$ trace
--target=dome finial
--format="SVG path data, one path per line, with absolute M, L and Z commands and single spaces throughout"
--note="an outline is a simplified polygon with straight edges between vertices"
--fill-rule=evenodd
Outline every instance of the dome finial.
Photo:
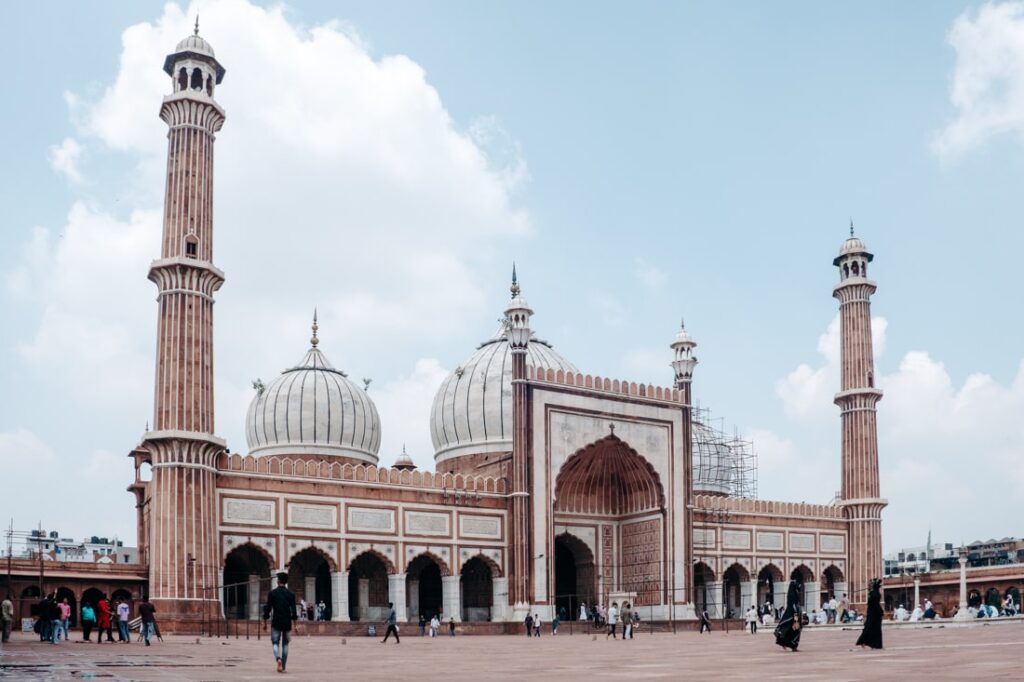
M 199 35 L 199 17 L 197 12 L 194 29 L 194 35 L 197 36 Z
M 850 219 L 850 227 L 849 225 L 850 232 L 850 236 L 853 237 L 854 235 L 854 223 L 852 217 Z
M 514 261 L 513 263 L 512 278 L 512 283 L 510 288 L 512 299 L 519 295 L 520 289 L 517 280 L 516 266 Z
M 312 328 L 311 346 L 314 348 L 318 345 L 318 338 L 317 334 L 319 329 L 317 319 L 317 310 L 315 307 L 314 312 Z

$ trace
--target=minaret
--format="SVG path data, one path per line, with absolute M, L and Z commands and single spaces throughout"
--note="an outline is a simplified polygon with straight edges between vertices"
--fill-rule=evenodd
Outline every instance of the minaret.
M 881 576 L 883 567 L 881 535 L 881 511 L 888 503 L 880 497 L 876 415 L 876 404 L 882 397 L 882 391 L 875 387 L 871 323 L 870 298 L 877 285 L 867 277 L 868 264 L 873 260 L 864 243 L 854 236 L 852 220 L 849 237 L 832 263 L 839 269 L 840 281 L 834 288 L 833 295 L 840 303 L 841 343 L 841 389 L 833 401 L 841 408 L 842 431 L 842 478 L 840 498 L 848 524 L 849 545 L 848 550 L 847 581 L 850 600 L 856 604 L 865 604 L 870 580 Z
M 214 436 L 213 347 L 213 296 L 225 279 L 212 262 L 213 230 L 213 153 L 215 138 L 224 121 L 224 111 L 213 98 L 214 88 L 221 83 L 225 70 L 216 59 L 212 48 L 198 33 L 198 18 L 194 34 L 185 38 L 165 60 L 164 71 L 171 77 L 172 93 L 163 98 L 159 116 L 169 126 L 165 201 L 161 257 L 150 265 L 149 277 L 158 287 L 158 333 L 153 430 L 147 433 L 142 446 L 151 453 L 153 474 L 150 484 L 149 583 L 150 599 L 168 622 L 195 620 L 218 609 L 217 587 L 219 571 L 215 482 L 215 458 L 224 451 L 224 441 Z
M 671 364 L 674 373 L 675 385 L 682 395 L 683 410 L 682 431 L 679 435 L 683 446 L 685 457 L 683 464 L 686 480 L 684 499 L 688 501 L 685 512 L 685 520 L 683 524 L 683 556 L 687 558 L 682 581 L 683 594 L 689 595 L 688 599 L 692 607 L 694 600 L 692 590 L 685 589 L 693 584 L 689 569 L 693 555 L 692 536 L 692 514 L 690 510 L 693 494 L 692 407 L 692 376 L 698 361 L 694 351 L 697 345 L 685 328 L 685 322 L 681 321 L 680 329 L 670 347 L 673 351 L 673 360 Z M 690 618 L 694 614 L 685 614 Z
M 523 620 L 532 602 L 531 574 L 532 564 L 529 507 L 529 483 L 530 459 L 528 434 L 529 422 L 529 412 L 526 361 L 531 332 L 529 324 L 533 312 L 521 296 L 514 264 L 511 291 L 512 298 L 505 310 L 504 324 L 512 356 L 512 409 L 513 415 L 512 486 L 512 512 L 510 522 L 510 551 L 509 600 L 514 610 L 514 617 Z

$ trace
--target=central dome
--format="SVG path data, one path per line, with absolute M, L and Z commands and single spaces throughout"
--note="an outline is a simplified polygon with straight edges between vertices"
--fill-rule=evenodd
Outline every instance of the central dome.
M 435 396 L 431 416 L 431 431 L 436 463 L 467 455 L 512 451 L 512 364 L 511 351 L 503 326 L 491 339 L 482 343 L 468 360 L 458 367 L 444 380 Z M 549 343 L 531 336 L 527 354 L 527 363 L 535 367 L 577 373 L 576 367 L 556 352 Z
M 251 454 L 255 456 L 311 454 L 344 457 L 372 464 L 377 464 L 381 435 L 380 420 L 374 404 L 366 392 L 347 378 L 345 374 L 332 366 L 318 348 L 314 329 L 313 345 L 297 365 L 283 372 L 267 386 L 261 388 L 250 404 L 247 419 L 246 437 Z

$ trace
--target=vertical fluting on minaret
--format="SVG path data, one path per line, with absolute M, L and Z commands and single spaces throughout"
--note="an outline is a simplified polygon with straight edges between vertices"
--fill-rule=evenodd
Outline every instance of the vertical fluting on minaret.
M 176 621 L 195 619 L 214 612 L 219 599 L 217 588 L 220 572 L 216 523 L 215 462 L 225 443 L 214 435 L 213 296 L 225 279 L 212 262 L 213 154 L 215 135 L 224 123 L 224 112 L 212 97 L 225 72 L 208 43 L 198 35 L 198 24 L 194 35 L 186 37 L 166 59 L 163 68 L 171 78 L 173 92 L 163 99 L 159 117 L 169 126 L 164 219 L 160 258 L 152 263 L 148 278 L 158 286 L 158 325 L 153 430 L 147 433 L 143 443 L 152 460 L 149 545 L 150 596 L 165 619 Z
M 850 600 L 857 604 L 865 604 L 870 580 L 882 574 L 881 512 L 887 503 L 880 496 L 876 414 L 876 406 L 883 392 L 875 387 L 871 323 L 870 299 L 877 285 L 868 278 L 868 265 L 873 259 L 863 242 L 854 236 L 851 222 L 851 232 L 833 263 L 839 269 L 840 281 L 834 288 L 833 296 L 839 301 L 841 338 L 841 387 L 834 400 L 841 410 L 842 436 L 842 478 L 840 498 L 848 524 L 849 537 L 847 579 Z
M 673 360 L 671 364 L 674 374 L 675 384 L 681 394 L 683 406 L 682 432 L 680 436 L 684 452 L 683 470 L 686 480 L 684 500 L 693 500 L 692 463 L 693 459 L 692 444 L 692 376 L 699 359 L 693 354 L 697 345 L 685 328 L 685 322 L 681 321 L 680 329 L 670 346 L 673 351 Z M 685 508 L 684 533 L 684 546 L 683 557 L 692 558 L 692 514 L 688 503 Z M 686 594 L 669 594 L 671 604 L 682 600 L 692 605 L 694 598 L 687 588 Z M 688 563 L 684 570 L 683 585 L 690 586 L 692 580 Z
M 530 493 L 529 404 L 526 365 L 527 352 L 531 334 L 529 322 L 533 312 L 521 296 L 514 265 L 511 292 L 512 298 L 505 310 L 504 324 L 512 356 L 512 407 L 513 427 L 512 476 L 511 486 L 512 508 L 510 528 L 510 550 L 509 601 L 518 610 L 528 609 L 532 602 L 531 569 L 532 562 L 530 532 Z

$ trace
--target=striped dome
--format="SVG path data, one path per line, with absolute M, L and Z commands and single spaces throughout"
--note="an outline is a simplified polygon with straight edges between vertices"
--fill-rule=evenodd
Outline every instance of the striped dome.
M 435 396 L 431 416 L 431 431 L 436 463 L 466 455 L 512 451 L 512 401 L 511 397 L 512 365 L 511 352 L 503 327 L 492 338 L 479 346 L 472 356 L 445 379 Z M 535 367 L 577 373 L 575 366 L 553 350 L 548 342 L 531 337 L 527 355 L 527 363 Z
M 255 456 L 312 454 L 347 457 L 376 465 L 381 435 L 380 420 L 374 404 L 365 391 L 346 378 L 345 374 L 334 368 L 314 344 L 296 366 L 286 370 L 258 393 L 251 402 L 248 413 L 246 435 L 250 453 Z

